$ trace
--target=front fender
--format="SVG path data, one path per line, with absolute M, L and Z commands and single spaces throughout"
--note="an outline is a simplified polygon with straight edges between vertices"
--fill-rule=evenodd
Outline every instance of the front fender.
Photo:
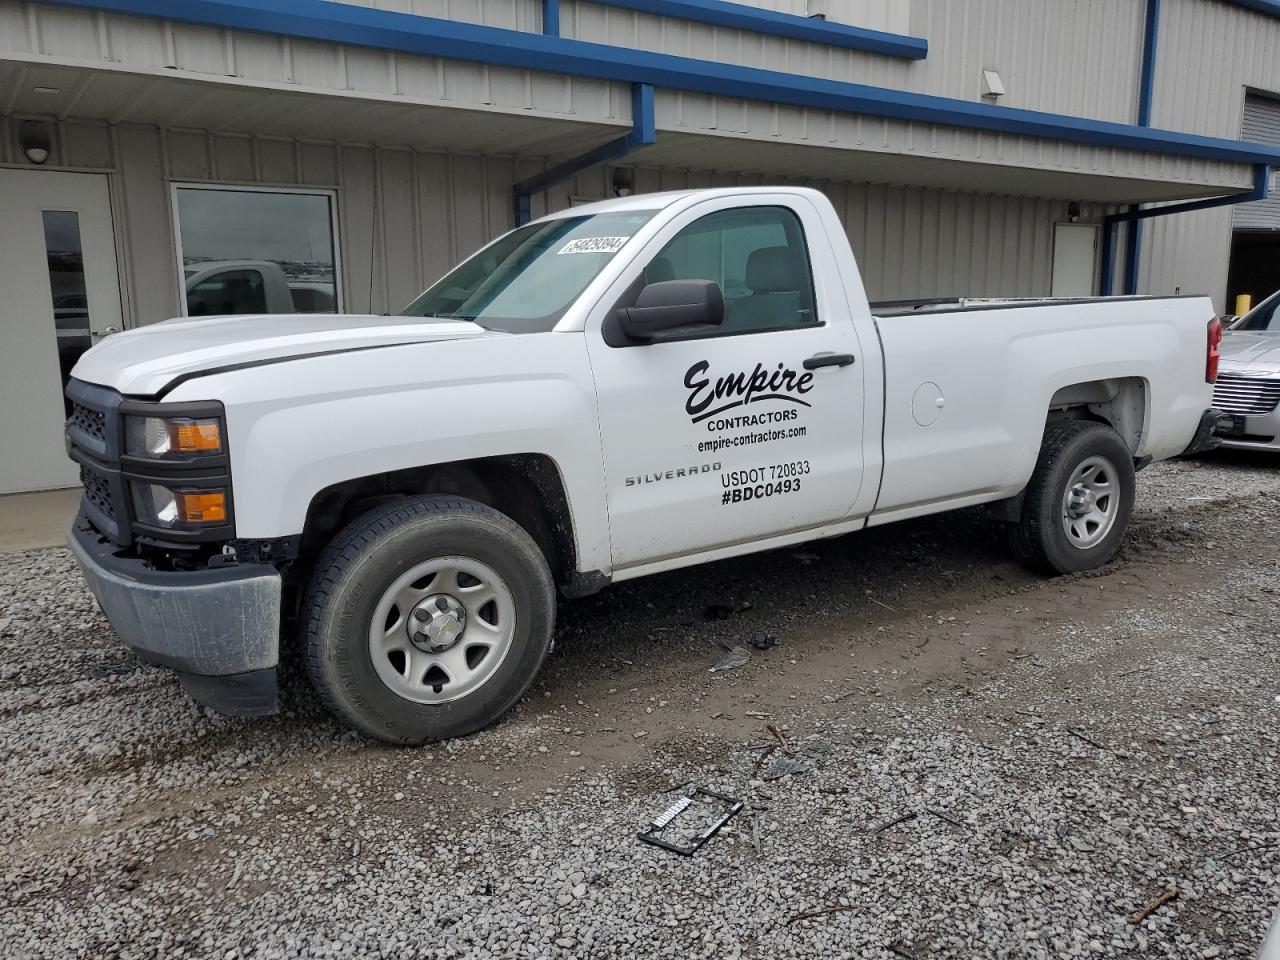
M 500 338 L 415 344 L 330 356 L 302 358 L 284 363 L 233 371 L 185 383 L 167 399 L 182 400 L 197 396 L 222 400 L 227 412 L 237 537 L 272 538 L 301 534 L 310 502 L 325 487 L 359 477 L 441 463 L 514 454 L 538 453 L 549 457 L 560 471 L 569 505 L 580 569 L 604 570 L 608 567 L 609 549 L 598 421 L 582 333 L 545 333 Z

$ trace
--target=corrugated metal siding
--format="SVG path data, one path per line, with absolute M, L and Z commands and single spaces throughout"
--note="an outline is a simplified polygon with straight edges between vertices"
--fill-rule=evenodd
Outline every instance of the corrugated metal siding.
M 1280 92 L 1280 19 L 1214 0 L 1166 0 L 1163 4 L 1154 98 L 1153 125 L 1214 136 L 1233 138 L 1240 136 L 1246 88 Z
M 110 170 L 127 314 L 135 324 L 158 321 L 178 313 L 177 263 L 171 228 L 170 184 L 182 180 L 333 189 L 337 193 L 345 308 L 351 311 L 393 312 L 469 253 L 512 225 L 511 185 L 543 168 L 543 161 L 242 137 L 126 124 L 115 127 L 69 122 L 58 125 L 50 167 Z M 1034 296 L 1049 294 L 1053 223 L 1066 219 L 1066 202 L 863 184 L 791 181 L 824 190 L 842 217 L 873 299 L 895 299 L 916 296 Z M 781 182 L 771 176 L 728 176 L 699 171 L 627 168 L 637 192 Z M 534 214 L 568 208 L 575 199 L 602 199 L 611 195 L 615 167 L 596 167 L 534 199 Z M 18 164 L 17 122 L 0 120 L 0 163 Z M 1102 209 L 1085 207 L 1084 219 L 1099 219 Z
M 1142 3 L 1105 0 L 915 0 L 910 4 L 912 32 L 929 40 L 929 58 L 916 63 L 854 51 L 692 23 L 596 5 L 582 0 L 563 0 L 561 20 L 564 35 L 580 39 L 849 82 L 860 82 L 974 101 L 981 100 L 983 69 L 999 70 L 1008 92 L 1001 104 L 1119 122 L 1134 122 L 1143 24 Z
M 164 71 L 166 76 L 249 81 L 264 87 L 323 93 L 356 93 L 408 103 L 416 102 L 609 122 L 630 116 L 623 96 L 614 95 L 614 83 L 553 76 L 515 69 L 473 64 L 174 23 L 169 21 L 0 0 L 0 54 L 54 57 L 149 72 Z M 536 29 L 525 8 L 534 4 L 509 0 L 473 0 L 437 3 L 420 3 L 424 12 L 444 15 L 437 7 L 447 7 L 450 16 L 521 29 Z
M 1248 95 L 1245 104 L 1241 138 L 1250 142 L 1280 146 L 1280 100 Z M 1271 199 L 1234 206 L 1233 225 L 1234 230 L 1280 230 L 1280 196 L 1274 196 L 1275 186 L 1273 179 L 1273 195 Z

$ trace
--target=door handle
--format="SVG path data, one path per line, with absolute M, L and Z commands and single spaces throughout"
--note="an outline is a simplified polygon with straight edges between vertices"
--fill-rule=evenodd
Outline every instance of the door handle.
M 113 326 L 109 326 L 100 332 L 98 331 L 92 331 L 92 335 L 97 338 L 103 338 L 120 332 L 119 328 Z
M 851 354 L 828 354 L 813 356 L 803 361 L 803 367 L 808 371 L 831 366 L 843 367 L 853 364 L 856 358 Z

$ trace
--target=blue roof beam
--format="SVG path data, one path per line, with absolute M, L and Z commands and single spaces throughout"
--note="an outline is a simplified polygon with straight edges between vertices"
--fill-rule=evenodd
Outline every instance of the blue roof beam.
M 1280 164 L 1280 148 L 1164 130 L 1007 107 L 657 53 L 320 0 L 186 0 L 178 5 L 169 0 L 50 0 L 58 4 L 299 38 L 626 83 L 650 84 L 655 87 L 1009 135 L 1243 164 Z

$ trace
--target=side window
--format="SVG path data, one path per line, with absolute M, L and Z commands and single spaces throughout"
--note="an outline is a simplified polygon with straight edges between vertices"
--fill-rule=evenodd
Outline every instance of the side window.
M 215 274 L 199 282 L 187 291 L 188 315 L 193 316 L 208 316 L 263 313 L 267 312 L 263 276 L 258 270 L 228 270 Z
M 725 322 L 718 328 L 698 329 L 698 336 L 714 336 L 812 326 L 818 324 L 811 266 L 801 225 L 794 212 L 784 207 L 755 206 L 726 210 L 705 216 L 684 228 L 650 263 L 644 273 L 645 284 L 674 279 L 714 280 L 721 288 L 725 301 Z

